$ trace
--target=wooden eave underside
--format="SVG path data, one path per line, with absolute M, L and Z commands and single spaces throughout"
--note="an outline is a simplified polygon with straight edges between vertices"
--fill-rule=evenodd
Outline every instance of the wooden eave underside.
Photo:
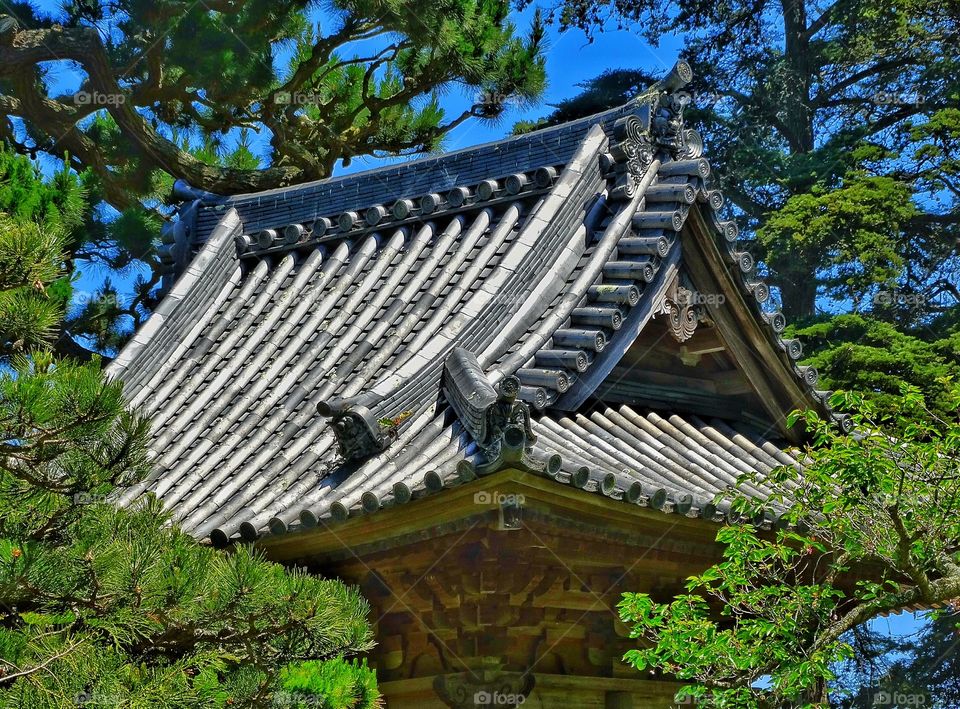
M 698 210 L 692 210 L 681 236 L 685 268 L 701 293 L 723 294 L 724 300 L 708 299 L 704 306 L 715 323 L 716 333 L 757 394 L 780 434 L 796 444 L 804 437 L 801 429 L 787 426 L 787 417 L 791 411 L 800 408 L 822 409 L 822 405 L 812 396 L 808 387 L 802 386 L 786 353 L 774 345 L 768 327 L 757 317 L 757 303 L 747 301 L 739 284 L 740 277 L 721 253 L 708 225 Z
M 313 558 L 329 560 L 349 557 L 406 545 L 477 525 L 497 524 L 499 512 L 496 506 L 476 503 L 476 493 L 523 496 L 521 517 L 557 525 L 575 535 L 598 539 L 613 537 L 622 543 L 674 552 L 688 543 L 712 549 L 717 525 L 709 521 L 618 502 L 599 494 L 590 494 L 517 469 L 506 469 L 494 474 L 412 503 L 382 510 L 375 515 L 351 519 L 335 525 L 322 524 L 315 528 L 262 539 L 256 543 L 272 559 L 279 561 Z

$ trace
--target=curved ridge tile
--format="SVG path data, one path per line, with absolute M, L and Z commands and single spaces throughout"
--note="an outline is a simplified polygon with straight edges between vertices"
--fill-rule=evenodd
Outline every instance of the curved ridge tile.
M 174 286 L 166 295 L 151 316 L 106 369 L 106 376 L 120 379 L 133 386 L 142 382 L 147 372 L 136 367 L 143 358 L 158 354 L 161 347 L 150 348 L 155 344 L 160 345 L 164 339 L 168 341 L 181 340 L 186 333 L 183 328 L 195 325 L 196 321 L 191 322 L 191 316 L 197 314 L 202 318 L 213 314 L 210 306 L 220 290 L 228 284 L 238 265 L 233 239 L 240 233 L 242 225 L 236 210 L 230 209 L 217 223 L 209 239 Z

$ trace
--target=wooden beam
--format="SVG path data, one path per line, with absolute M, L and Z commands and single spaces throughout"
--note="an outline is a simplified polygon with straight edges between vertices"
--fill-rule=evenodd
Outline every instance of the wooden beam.
M 733 369 L 714 373 L 710 376 L 718 394 L 723 395 L 740 395 L 750 393 L 754 391 L 750 382 L 739 369 Z
M 424 531 L 431 530 L 434 537 L 456 529 L 466 531 L 472 528 L 496 527 L 491 507 L 475 503 L 474 493 L 495 490 L 501 494 L 524 494 L 524 510 L 548 516 L 559 515 L 569 523 L 574 521 L 598 531 L 629 538 L 644 535 L 656 540 L 669 527 L 672 542 L 678 540 L 695 540 L 711 545 L 718 525 L 702 519 L 693 519 L 611 499 L 601 495 L 585 494 L 583 490 L 537 475 L 517 470 L 509 469 L 408 503 L 381 510 L 372 515 L 360 515 L 339 523 L 330 521 L 325 525 L 260 539 L 256 544 L 271 558 L 278 561 L 302 558 L 328 558 L 334 554 L 346 557 L 368 553 L 377 544 L 404 544 L 416 538 L 428 554 L 431 535 L 424 536 Z M 516 532 L 497 532 L 510 535 Z
M 721 298 L 708 298 L 705 307 L 728 351 L 734 358 L 755 390 L 778 430 L 791 441 L 798 442 L 802 439 L 802 431 L 797 427 L 789 428 L 786 423 L 786 417 L 793 409 L 807 407 L 818 408 L 818 404 L 798 380 L 786 355 L 774 343 L 765 323 L 756 315 L 756 304 L 747 302 L 738 283 L 740 276 L 733 271 L 736 267 L 723 257 L 713 234 L 698 206 L 694 206 L 690 211 L 681 236 L 684 267 L 699 293 L 724 296 Z

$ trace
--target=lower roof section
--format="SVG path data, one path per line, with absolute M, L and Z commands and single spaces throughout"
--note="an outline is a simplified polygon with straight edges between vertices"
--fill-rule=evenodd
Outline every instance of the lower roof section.
M 253 541 L 264 533 L 278 535 L 333 523 L 413 501 L 468 482 L 483 474 L 484 455 L 461 424 L 445 409 L 407 430 L 391 451 L 354 467 L 334 469 L 322 464 L 255 469 L 251 475 L 237 475 L 222 467 L 200 478 L 181 468 L 176 479 L 168 475 L 146 486 L 171 503 L 177 520 L 188 531 L 223 546 L 237 536 Z M 723 519 L 714 500 L 746 473 L 766 474 L 777 466 L 798 464 L 794 458 L 756 429 L 743 423 L 650 411 L 638 411 L 625 404 L 572 415 L 542 414 L 531 421 L 535 440 L 528 465 L 518 460 L 517 467 L 568 486 L 630 504 L 710 520 Z M 746 491 L 761 494 L 768 492 L 761 486 Z

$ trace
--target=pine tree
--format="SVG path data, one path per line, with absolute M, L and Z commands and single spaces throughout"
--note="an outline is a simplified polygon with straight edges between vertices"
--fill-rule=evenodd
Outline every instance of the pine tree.
M 523 37 L 508 19 L 510 5 L 504 0 L 357 1 L 332 3 L 320 13 L 316 4 L 287 0 L 245 0 L 230 3 L 171 0 L 160 5 L 150 0 L 72 0 L 53 16 L 35 1 L 6 5 L 0 15 L 0 104 L 8 115 L 0 123 L 0 137 L 25 152 L 68 154 L 71 167 L 95 171 L 111 204 L 119 210 L 135 205 L 165 175 L 188 180 L 194 187 L 220 193 L 261 190 L 329 176 L 338 160 L 367 155 L 419 152 L 436 148 L 446 133 L 470 117 L 496 118 L 509 100 L 534 100 L 545 87 L 540 21 Z M 211 157 L 234 132 L 250 128 L 266 133 L 270 142 L 270 165 L 239 158 L 224 164 Z M 60 96 L 43 80 L 50 64 L 76 63 L 86 76 L 75 92 Z M 474 102 L 462 112 L 448 116 L 439 105 L 438 94 L 459 84 L 474 95 Z M 12 117 L 23 118 L 22 131 Z
M 131 510 L 111 505 L 110 492 L 148 473 L 147 420 L 125 407 L 121 383 L 104 380 L 98 359 L 84 363 L 54 357 L 48 350 L 65 307 L 52 286 L 63 273 L 65 246 L 78 211 L 66 212 L 44 194 L 24 193 L 20 202 L 0 187 L 0 204 L 21 204 L 21 214 L 0 214 L 0 355 L 4 362 L 0 383 L 0 706 L 36 709 L 107 705 L 118 707 L 209 707 L 284 706 L 371 707 L 378 701 L 370 669 L 344 659 L 372 645 L 366 603 L 353 588 L 265 561 L 257 551 L 242 546 L 227 554 L 202 545 L 178 529 L 154 498 Z
M 877 318 L 855 314 L 844 314 L 802 327 L 790 326 L 787 335 L 801 339 L 806 354 L 802 364 L 815 366 L 821 375 L 820 387 L 861 392 L 881 407 L 894 406 L 900 397 L 903 384 L 910 384 L 921 389 L 931 410 L 944 417 L 948 416 L 952 406 L 949 380 L 960 381 L 960 328 L 949 325 L 903 329 Z
M 958 303 L 958 260 L 953 252 L 960 240 L 960 87 L 957 83 L 960 39 L 960 7 L 955 1 L 905 0 L 780 1 L 650 0 L 554 0 L 552 16 L 564 27 L 579 27 L 599 42 L 606 27 L 629 28 L 655 47 L 664 38 L 683 35 L 685 59 L 693 65 L 694 79 L 688 90 L 687 118 L 701 129 L 724 194 L 739 213 L 742 230 L 780 289 L 784 311 L 790 321 L 814 316 L 825 295 L 840 302 L 854 295 L 867 304 L 878 295 L 883 306 L 893 290 L 909 299 L 945 291 Z M 545 122 L 561 121 L 569 110 L 609 107 L 608 99 L 633 86 L 644 74 L 630 67 L 608 72 L 587 83 L 581 95 L 562 104 Z M 930 314 L 922 308 L 904 308 L 903 317 Z
M 535 101 L 544 90 L 543 29 L 538 17 L 524 34 L 509 21 L 509 0 L 438 0 L 316 3 L 285 0 L 197 1 L 191 0 L 72 0 L 59 4 L 23 1 L 0 5 L 0 144 L 25 156 L 60 162 L 81 176 L 93 209 L 78 241 L 66 244 L 75 270 L 105 267 L 110 279 L 71 313 L 70 337 L 54 341 L 58 353 L 88 357 L 83 348 L 111 356 L 156 307 L 159 282 L 169 266 L 158 251 L 160 226 L 173 215 L 171 188 L 178 178 L 197 188 L 223 194 L 254 191 L 329 177 L 336 166 L 357 158 L 420 154 L 440 149 L 447 133 L 468 120 L 498 120 L 508 104 Z M 452 114 L 441 107 L 441 95 L 460 90 L 472 98 L 465 109 Z

